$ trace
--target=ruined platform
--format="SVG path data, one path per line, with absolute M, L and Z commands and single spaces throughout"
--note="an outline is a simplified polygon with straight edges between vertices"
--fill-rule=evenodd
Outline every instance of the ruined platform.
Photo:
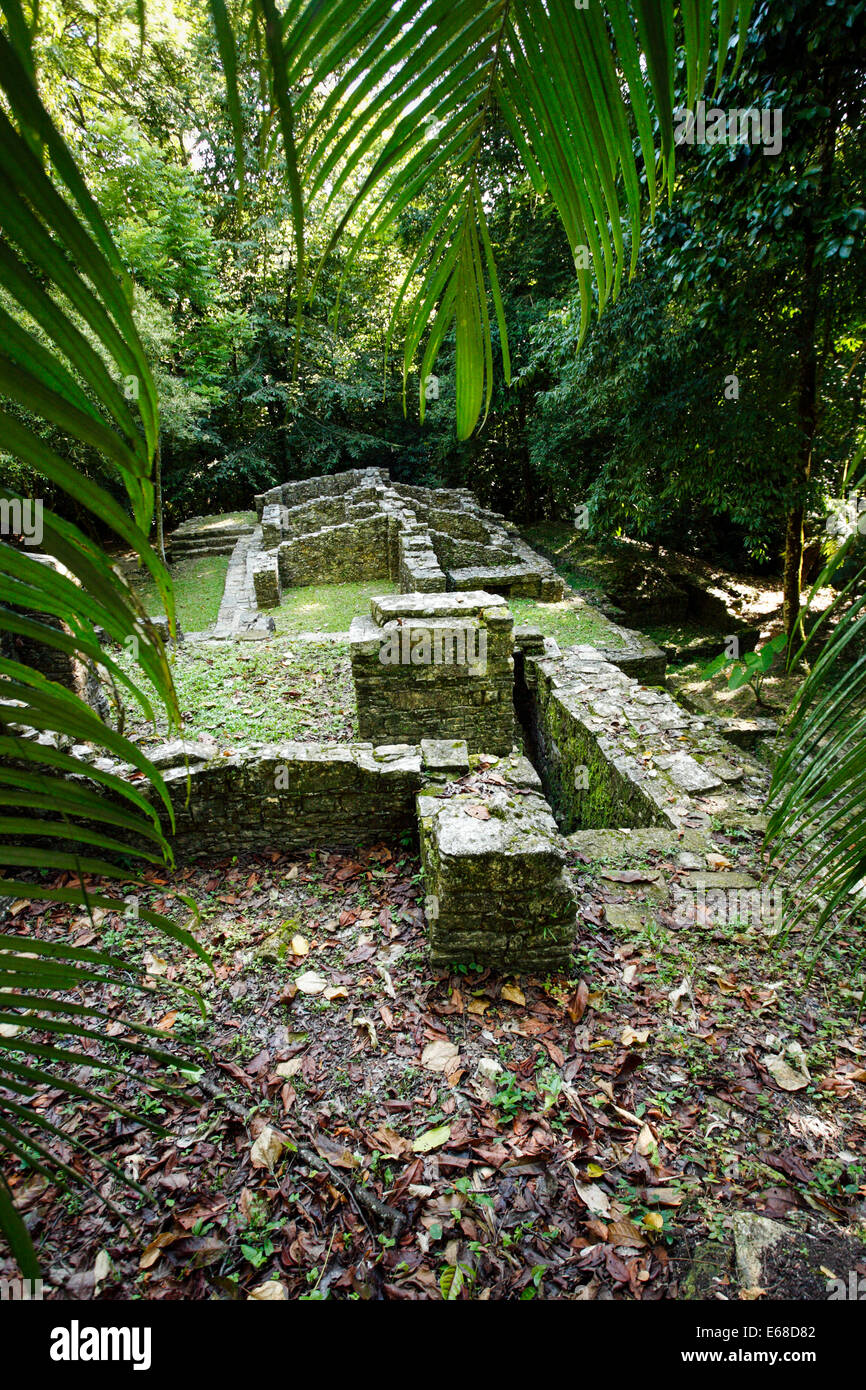
M 261 548 L 278 556 L 279 580 L 283 586 L 389 579 L 403 591 L 428 593 L 484 589 L 502 596 L 519 596 L 554 602 L 562 598 L 565 585 L 551 564 L 520 539 L 502 515 L 483 508 L 467 489 L 432 489 L 395 484 L 384 469 L 369 468 L 288 483 L 256 496 L 255 503 L 261 526 Z M 272 585 L 262 587 L 262 606 L 271 606 Z
M 479 964 L 515 971 L 544 971 L 565 968 L 575 940 L 576 902 L 564 872 L 565 856 L 555 821 L 542 794 L 540 778 L 525 757 L 479 762 L 470 774 L 438 791 L 427 790 L 418 796 L 418 820 L 427 894 L 425 905 L 430 953 L 433 964 Z
M 526 654 L 523 662 L 525 689 L 521 694 L 534 760 L 543 770 L 544 784 L 561 829 L 566 833 L 585 828 L 668 826 L 680 829 L 708 827 L 714 818 L 754 814 L 762 809 L 766 779 L 764 770 L 745 753 L 720 736 L 713 721 L 688 714 L 663 690 L 643 687 L 589 646 L 576 646 L 554 656 Z

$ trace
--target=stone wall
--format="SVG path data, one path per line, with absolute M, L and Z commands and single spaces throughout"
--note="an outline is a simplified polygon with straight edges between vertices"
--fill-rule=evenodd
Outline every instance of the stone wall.
M 512 616 L 496 595 L 480 592 L 462 595 L 413 593 L 372 599 L 370 619 L 355 618 L 350 629 L 352 667 L 361 736 L 379 743 L 421 739 L 465 739 L 471 749 L 497 754 L 509 752 L 514 742 L 512 630 Z
M 220 755 L 214 743 L 177 740 L 151 755 L 167 784 L 176 820 L 176 832 L 170 835 L 166 817 L 163 824 L 180 862 L 204 853 L 220 854 L 267 850 L 294 851 L 317 847 L 341 849 L 392 838 L 415 826 L 415 797 L 424 780 L 421 750 L 416 746 L 373 747 L 369 742 L 344 745 L 286 743 L 250 745 L 227 756 Z M 156 807 L 161 805 L 152 788 L 141 786 Z
M 377 514 L 352 523 L 343 523 L 281 541 L 278 548 L 280 578 L 284 586 L 300 586 L 321 583 L 353 582 L 389 577 L 388 554 L 388 522 L 385 516 Z
M 468 490 L 441 490 L 392 485 L 385 470 L 367 469 L 320 477 L 282 485 L 256 497 L 262 549 L 278 551 L 282 585 L 363 580 L 388 576 L 404 591 L 427 593 L 485 588 L 496 593 L 556 600 L 562 597 L 564 583 L 549 563 L 524 544 L 501 515 L 482 509 Z M 270 588 L 264 602 L 270 602 Z
M 258 518 L 261 522 L 264 506 L 276 503 L 291 507 L 326 496 L 331 497 L 340 496 L 356 487 L 377 485 L 388 486 L 389 476 L 385 470 L 371 468 L 344 471 L 337 473 L 317 476 L 282 484 L 254 497 L 254 503 Z
M 763 798 L 763 770 L 719 735 L 711 720 L 696 718 L 677 705 L 666 692 L 639 685 L 591 647 L 581 645 L 553 655 L 523 654 L 523 688 L 518 693 L 518 707 L 524 715 L 527 739 L 561 829 L 567 834 L 583 828 L 672 826 L 678 828 L 705 828 L 714 815 L 729 813 L 733 805 L 754 812 Z

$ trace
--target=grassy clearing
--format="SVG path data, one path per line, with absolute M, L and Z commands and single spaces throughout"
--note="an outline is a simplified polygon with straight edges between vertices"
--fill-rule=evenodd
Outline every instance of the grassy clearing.
M 182 531 L 186 525 L 198 533 L 206 533 L 209 529 L 219 530 L 228 523 L 234 523 L 248 525 L 255 525 L 257 518 L 255 510 L 237 510 L 239 511 L 211 514 L 198 518 L 192 518 L 178 529 Z
M 577 591 L 602 590 L 602 584 L 592 573 L 582 567 L 592 557 L 592 550 L 567 522 L 545 521 L 522 529 L 522 533 L 527 541 L 550 559 L 572 589 Z
M 539 628 L 544 635 L 554 637 L 562 647 L 584 643 L 600 646 L 619 647 L 625 645 L 616 631 L 599 612 L 587 605 L 566 599 L 559 603 L 542 603 L 527 599 L 511 599 L 508 604 L 514 614 L 515 626 L 533 625 Z
M 353 618 L 370 614 L 370 597 L 398 592 L 396 586 L 386 579 L 376 579 L 362 582 L 298 587 L 284 590 L 280 607 L 272 612 L 279 635 L 287 635 L 310 631 L 337 632 L 347 631 Z
M 224 588 L 229 556 L 223 555 L 181 559 L 171 566 L 170 571 L 174 588 L 176 612 L 182 628 L 187 631 L 202 631 L 216 621 Z M 165 610 L 152 578 L 148 575 L 135 579 L 135 586 L 148 613 L 152 615 L 161 613 Z
M 355 704 L 347 645 L 329 640 L 292 644 L 285 638 L 258 644 L 216 644 L 182 649 L 172 659 L 172 669 L 183 720 L 185 738 L 208 734 L 227 746 L 231 742 L 285 740 L 345 741 L 358 737 Z M 143 744 L 161 741 L 168 731 L 163 721 L 155 731 L 131 706 L 128 711 L 128 729 Z

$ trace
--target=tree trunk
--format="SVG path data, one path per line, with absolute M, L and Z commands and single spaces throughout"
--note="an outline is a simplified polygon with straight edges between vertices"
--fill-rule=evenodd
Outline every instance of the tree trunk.
M 167 565 L 164 542 L 164 527 L 162 493 L 161 460 L 161 445 L 158 440 L 154 463 L 155 505 L 156 536 L 157 552 L 163 563 Z
M 823 134 L 821 156 L 821 175 L 815 206 L 807 221 L 804 244 L 802 309 L 798 329 L 798 363 L 797 416 L 799 440 L 792 476 L 793 502 L 786 519 L 783 589 L 783 609 L 785 630 L 789 640 L 789 653 L 797 649 L 796 634 L 800 618 L 804 540 L 805 502 L 812 469 L 812 455 L 818 423 L 818 390 L 819 380 L 817 344 L 823 267 L 817 260 L 818 230 L 815 214 L 829 199 L 836 139 L 837 119 L 834 101 L 829 100 L 830 113 Z

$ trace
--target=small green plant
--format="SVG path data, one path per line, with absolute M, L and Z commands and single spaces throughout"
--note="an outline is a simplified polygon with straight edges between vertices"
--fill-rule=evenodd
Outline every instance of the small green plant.
M 500 1117 L 509 1120 L 513 1120 L 518 1112 L 526 1105 L 526 1095 L 512 1074 L 509 1072 L 504 1074 L 504 1078 L 492 1101 L 494 1108 L 500 1113 Z
M 441 1271 L 439 1279 L 440 1290 L 444 1301 L 456 1301 L 459 1297 L 464 1288 L 470 1297 L 475 1278 L 475 1272 L 471 1267 L 459 1264 L 452 1266 L 447 1266 Z
M 704 679 L 709 679 L 728 667 L 731 667 L 728 679 L 728 689 L 735 691 L 748 684 L 752 689 L 757 705 L 766 708 L 772 708 L 762 697 L 761 691 L 763 680 L 772 667 L 777 655 L 787 646 L 787 636 L 783 633 L 779 633 L 762 647 L 745 653 L 742 658 L 733 656 L 726 651 L 720 654 L 705 667 L 702 674 Z

